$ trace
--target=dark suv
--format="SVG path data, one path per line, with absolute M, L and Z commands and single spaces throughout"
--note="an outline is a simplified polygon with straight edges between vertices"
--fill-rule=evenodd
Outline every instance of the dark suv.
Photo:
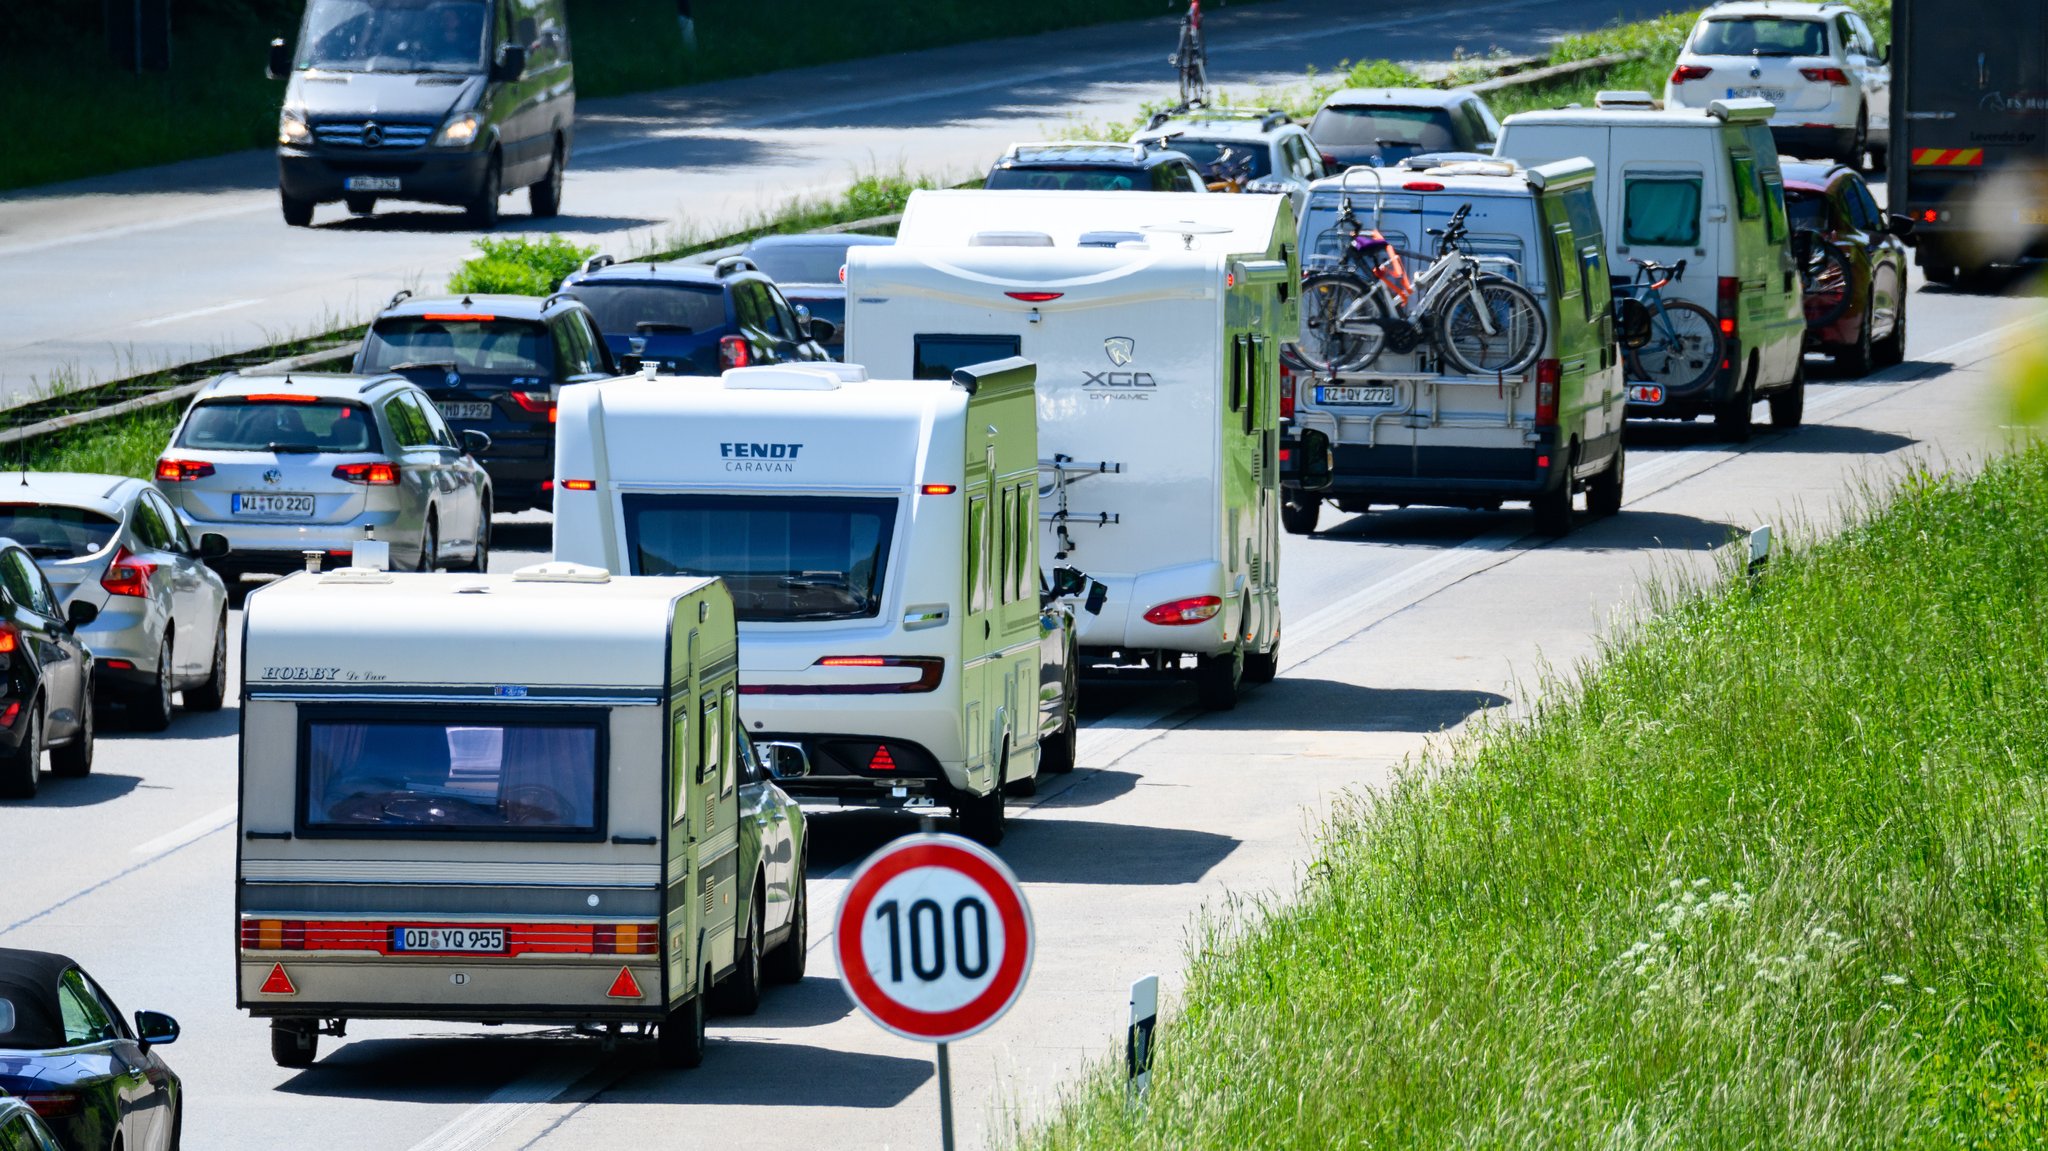
M 491 445 L 478 457 L 490 477 L 497 512 L 551 506 L 556 404 L 560 387 L 615 376 L 620 372 L 587 307 L 562 292 L 545 298 L 503 295 L 420 298 L 401 292 L 373 322 L 355 361 L 354 372 L 366 375 L 393 373 L 409 378 L 427 393 L 458 438 L 471 429 L 488 435 Z
M 831 358 L 819 342 L 834 333 L 832 323 L 812 319 L 804 308 L 790 306 L 772 280 L 744 256 L 729 256 L 709 265 L 680 262 L 620 264 L 601 254 L 565 280 L 561 291 L 578 299 L 594 316 L 607 346 L 629 372 L 648 362 L 666 374 L 715 375 L 731 367 L 799 361 L 823 361 Z
M 983 187 L 995 190 L 1046 190 L 1207 192 L 1207 186 L 1198 168 L 1186 154 L 1166 148 L 1139 143 L 1056 142 L 1013 145 L 990 169 Z

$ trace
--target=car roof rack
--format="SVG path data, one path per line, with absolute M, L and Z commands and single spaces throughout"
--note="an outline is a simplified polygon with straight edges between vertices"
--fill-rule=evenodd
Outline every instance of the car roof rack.
M 571 292 L 565 290 L 555 292 L 547 296 L 541 304 L 539 311 L 545 313 L 548 309 L 559 301 L 566 300 L 574 301 L 580 299 Z
M 387 311 L 396 307 L 404 301 L 414 295 L 413 291 L 409 289 L 400 289 L 390 299 L 384 307 Z
M 593 273 L 616 262 L 614 257 L 608 254 L 599 254 L 591 257 L 585 262 L 582 269 L 583 273 Z
M 731 255 L 718 260 L 714 266 L 714 274 L 720 279 L 739 272 L 759 272 L 758 264 L 743 255 Z

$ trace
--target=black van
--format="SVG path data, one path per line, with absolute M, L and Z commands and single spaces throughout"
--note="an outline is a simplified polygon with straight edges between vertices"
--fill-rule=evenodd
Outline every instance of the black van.
M 527 187 L 533 216 L 557 214 L 574 120 L 573 65 L 563 0 L 308 0 L 295 50 L 279 39 L 271 44 L 269 70 L 273 78 L 290 77 L 279 124 L 280 197 L 286 224 L 307 227 L 318 204 L 342 199 L 353 214 L 369 214 L 383 198 L 461 206 L 473 227 L 495 224 L 500 197 L 508 190 Z

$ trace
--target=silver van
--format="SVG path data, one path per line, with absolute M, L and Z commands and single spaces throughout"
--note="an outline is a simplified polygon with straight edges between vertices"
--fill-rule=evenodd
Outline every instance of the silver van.
M 573 129 L 575 96 L 565 0 L 308 0 L 295 49 L 280 39 L 270 45 L 269 74 L 289 80 L 279 123 L 279 185 L 283 217 L 289 226 L 308 226 L 318 204 L 340 200 L 357 215 L 368 215 L 382 198 L 461 206 L 475 228 L 496 224 L 502 193 L 525 186 L 534 217 L 557 215 Z

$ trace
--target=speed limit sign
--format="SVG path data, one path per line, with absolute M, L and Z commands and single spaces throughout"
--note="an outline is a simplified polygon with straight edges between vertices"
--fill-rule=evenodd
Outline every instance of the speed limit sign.
M 910 1039 L 945 1044 L 978 1033 L 1004 1014 L 1019 995 L 1031 968 L 1034 941 L 1030 914 L 1017 879 L 1000 859 L 979 845 L 958 836 L 924 833 L 899 839 L 867 859 L 854 876 L 839 910 L 835 936 L 840 977 L 854 1003 L 880 1026 Z

